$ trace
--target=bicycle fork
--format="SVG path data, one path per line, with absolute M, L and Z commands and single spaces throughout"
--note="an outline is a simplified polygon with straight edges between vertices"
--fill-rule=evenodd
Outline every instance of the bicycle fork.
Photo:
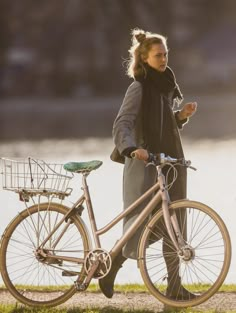
M 158 172 L 158 179 L 160 184 L 160 188 L 162 200 L 162 207 L 164 220 L 167 230 L 169 236 L 176 250 L 179 255 L 182 255 L 182 248 L 186 245 L 180 229 L 177 217 L 175 212 L 174 212 L 170 214 L 169 208 L 170 200 L 169 194 L 167 190 L 166 182 L 165 181 L 165 177 L 162 173 L 160 168 L 159 167 L 157 168 Z

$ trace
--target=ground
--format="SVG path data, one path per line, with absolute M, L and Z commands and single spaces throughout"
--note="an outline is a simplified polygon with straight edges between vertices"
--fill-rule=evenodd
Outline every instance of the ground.
M 137 309 L 142 310 L 142 309 L 149 310 L 152 312 L 163 312 L 163 304 L 161 303 L 148 293 L 115 293 L 112 299 L 107 299 L 104 295 L 99 292 L 96 293 L 86 292 L 75 294 L 71 299 L 61 306 L 73 307 L 84 308 L 99 308 L 126 309 L 133 310 Z M 225 312 L 236 311 L 236 292 L 222 292 L 216 294 L 207 301 L 200 305 L 195 307 L 195 309 L 200 311 L 209 310 L 215 310 L 218 312 Z M 9 293 L 8 291 L 1 291 L 0 294 L 1 304 L 14 304 L 16 301 Z

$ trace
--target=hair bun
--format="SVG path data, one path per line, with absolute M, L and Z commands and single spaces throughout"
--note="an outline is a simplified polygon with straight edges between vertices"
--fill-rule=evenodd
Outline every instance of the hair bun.
M 144 33 L 137 33 L 139 34 L 135 34 L 135 37 L 138 42 L 141 43 L 146 39 L 146 34 Z

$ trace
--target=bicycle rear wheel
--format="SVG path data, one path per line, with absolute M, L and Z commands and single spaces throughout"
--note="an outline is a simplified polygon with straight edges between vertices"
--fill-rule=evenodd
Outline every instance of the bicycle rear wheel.
M 54 306 L 63 303 L 72 296 L 75 292 L 74 282 L 79 274 L 83 279 L 84 272 L 84 268 L 83 264 L 78 264 L 67 261 L 63 261 L 59 258 L 55 259 L 37 254 L 37 249 L 39 246 L 68 211 L 68 207 L 55 203 L 42 203 L 44 204 L 35 205 L 21 212 L 7 227 L 2 238 L 0 259 L 1 263 L 1 275 L 6 286 L 12 295 L 21 302 L 30 306 Z M 85 227 L 81 218 L 77 214 L 70 217 L 72 221 L 64 234 L 62 230 L 66 225 L 65 221 L 47 242 L 44 248 L 46 252 L 53 256 L 66 256 L 84 259 L 90 248 L 90 241 Z M 53 246 L 58 239 L 55 250 Z
M 183 200 L 171 203 L 169 207 L 170 214 L 175 213 L 178 219 L 182 234 L 186 244 L 185 248 L 188 256 L 183 257 L 174 247 L 167 233 L 162 210 L 158 211 L 145 228 L 140 241 L 139 250 L 139 267 L 145 284 L 153 296 L 167 305 L 174 307 L 185 307 L 198 305 L 211 297 L 220 287 L 224 281 L 229 269 L 231 257 L 231 247 L 230 238 L 226 227 L 219 215 L 206 205 L 193 201 Z M 170 262 L 172 262 L 172 273 L 170 270 Z

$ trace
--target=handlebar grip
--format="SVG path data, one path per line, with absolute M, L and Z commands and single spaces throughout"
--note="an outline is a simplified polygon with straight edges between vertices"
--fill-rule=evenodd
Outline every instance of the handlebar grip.
M 149 154 L 147 161 L 148 162 L 154 162 L 154 164 L 157 160 L 157 158 L 154 154 L 150 153 Z M 138 155 L 134 150 L 130 155 L 132 159 L 139 159 L 138 156 Z

